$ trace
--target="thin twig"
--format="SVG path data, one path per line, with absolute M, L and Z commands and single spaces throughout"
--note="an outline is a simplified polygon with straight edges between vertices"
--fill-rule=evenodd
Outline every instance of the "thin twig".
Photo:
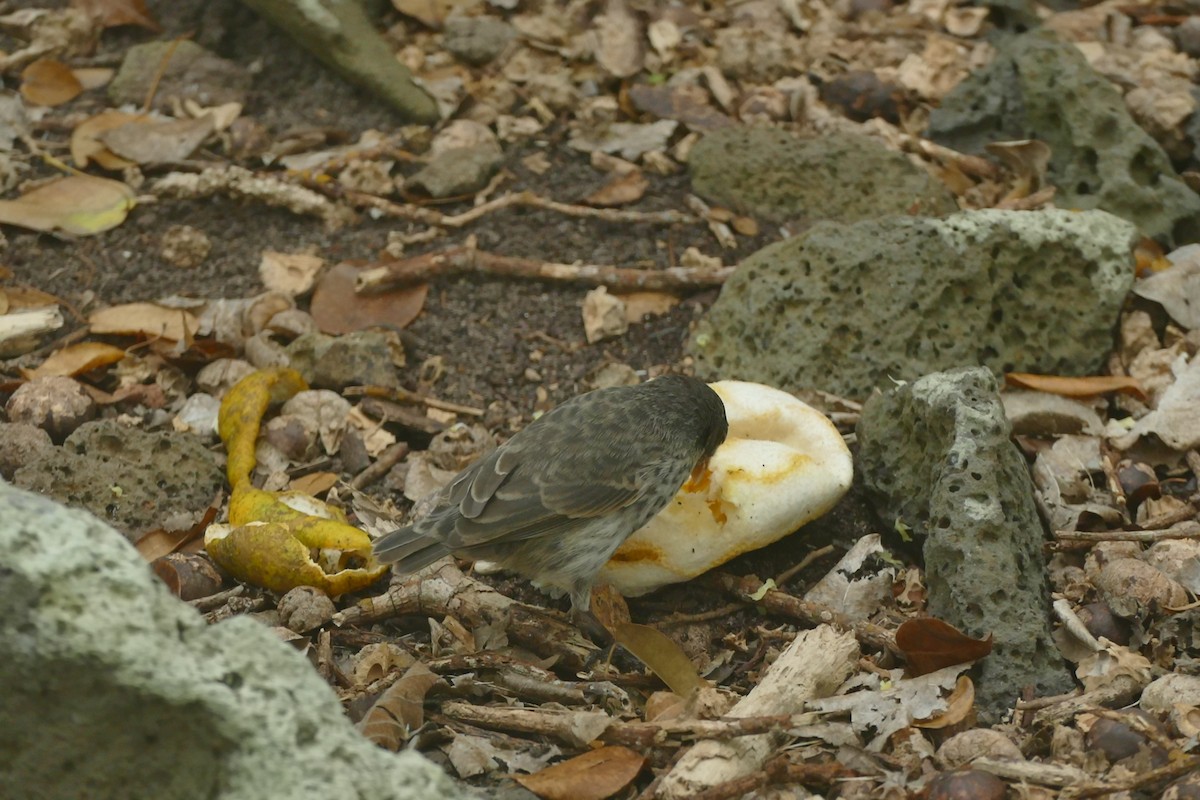
M 725 573 L 716 573 L 707 579 L 721 589 L 743 601 L 760 606 L 766 611 L 817 625 L 830 624 L 853 634 L 861 644 L 871 649 L 889 652 L 902 658 L 893 633 L 880 626 L 865 620 L 853 620 L 825 605 L 804 600 L 779 590 L 769 589 L 758 596 L 764 585 L 763 581 L 753 576 L 738 577 Z
M 1133 531 L 1125 530 L 1101 531 L 1079 531 L 1055 530 L 1055 539 L 1065 542 L 1085 542 L 1090 543 L 1124 541 L 1133 542 L 1155 542 L 1168 539 L 1200 539 L 1200 522 L 1188 520 L 1176 524 L 1166 529 Z
M 360 273 L 356 280 L 356 291 L 360 293 L 375 293 L 424 282 L 438 277 L 463 273 L 480 273 L 493 276 L 589 284 L 620 291 L 691 291 L 722 286 L 733 273 L 736 267 L 715 267 L 644 269 L 623 268 L 607 265 L 565 264 L 498 255 L 467 245 L 396 261 Z
M 354 207 L 372 209 L 386 216 L 440 227 L 461 228 L 493 212 L 515 206 L 533 207 L 579 218 L 592 218 L 607 222 L 626 223 L 645 223 L 666 225 L 696 223 L 697 219 L 689 214 L 673 210 L 653 212 L 603 208 L 562 203 L 541 197 L 530 191 L 505 194 L 458 215 L 448 215 L 431 208 L 394 202 L 378 196 L 352 191 L 342 191 L 339 196 Z
M 350 485 L 353 490 L 360 491 L 378 480 L 392 468 L 397 463 L 407 455 L 410 449 L 406 442 L 397 442 L 386 448 L 375 461 L 364 469 L 350 481 Z
M 344 394 L 351 396 L 363 396 L 387 399 L 399 402 L 404 402 L 424 405 L 441 410 L 472 416 L 482 417 L 486 410 L 475 407 L 463 405 L 420 394 L 400 387 L 366 386 L 351 386 L 344 389 Z
M 782 586 L 788 583 L 794 576 L 802 571 L 816 561 L 834 552 L 834 548 L 831 544 L 810 552 L 800 562 L 776 576 L 774 579 L 775 585 Z

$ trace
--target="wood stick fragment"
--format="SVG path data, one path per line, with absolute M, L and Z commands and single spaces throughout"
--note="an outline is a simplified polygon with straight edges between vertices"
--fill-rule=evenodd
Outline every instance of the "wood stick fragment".
M 1079 531 L 1055 530 L 1055 537 L 1058 541 L 1095 543 L 1099 542 L 1120 541 L 1143 542 L 1151 543 L 1167 539 L 1193 539 L 1200 538 L 1200 523 L 1193 520 L 1187 520 L 1164 529 L 1135 531 L 1125 530 L 1099 531 Z
M 460 228 L 496 211 L 517 206 L 533 207 L 579 218 L 592 218 L 607 222 L 665 224 L 689 224 L 698 221 L 693 215 L 673 210 L 652 212 L 594 207 L 562 203 L 541 197 L 530 191 L 509 193 L 457 215 L 448 215 L 434 209 L 410 204 L 399 204 L 378 196 L 352 191 L 344 191 L 340 195 L 353 206 L 372 209 L 386 216 L 418 222 L 431 226 Z
M 435 278 L 466 273 L 557 282 L 583 283 L 619 291 L 691 291 L 722 286 L 733 273 L 736 267 L 672 267 L 651 270 L 615 267 L 609 265 L 565 264 L 498 255 L 466 245 L 439 252 L 424 254 L 363 271 L 356 278 L 356 292 L 367 294 L 381 292 L 425 282 Z
M 345 388 L 344 393 L 348 396 L 364 396 L 388 399 L 400 402 L 423 404 L 432 408 L 472 416 L 482 417 L 486 410 L 475 407 L 460 404 L 417 393 L 401 387 L 369 386 L 350 386 Z
M 564 669 L 579 672 L 597 647 L 582 639 L 577 628 L 545 611 L 512 600 L 486 584 L 467 576 L 448 558 L 394 583 L 383 595 L 366 599 L 334 616 L 335 625 L 362 625 L 402 615 L 415 615 L 438 618 L 453 616 L 469 630 L 487 625 L 504 627 L 510 639 L 543 657 L 557 657 Z
M 799 633 L 767 670 L 759 683 L 730 710 L 729 717 L 757 717 L 773 711 L 787 715 L 799 713 L 808 700 L 830 696 L 855 668 L 860 654 L 858 644 L 851 634 L 840 632 L 829 624 Z M 663 781 L 660 794 L 669 800 L 695 796 L 700 792 L 758 771 L 778 750 L 783 741 L 782 734 L 762 733 L 728 741 L 708 738 L 698 743 L 680 759 Z
M 745 602 L 756 604 L 771 613 L 804 621 L 810 624 L 830 624 L 852 633 L 864 647 L 903 656 L 896 644 L 893 633 L 873 623 L 863 620 L 853 620 L 822 604 L 810 602 L 776 589 L 767 590 L 761 597 L 756 597 L 764 584 L 760 579 L 750 576 L 741 578 L 725 573 L 718 573 L 709 578 L 722 590 Z
M 394 466 L 409 453 L 409 445 L 405 442 L 398 442 L 389 446 L 373 463 L 369 465 L 351 480 L 350 485 L 352 489 L 360 491 L 381 478 Z

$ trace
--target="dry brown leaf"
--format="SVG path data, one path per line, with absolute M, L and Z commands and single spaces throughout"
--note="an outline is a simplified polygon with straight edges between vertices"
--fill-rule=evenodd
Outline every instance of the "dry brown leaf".
M 71 175 L 43 185 L 14 200 L 0 200 L 0 222 L 43 232 L 57 230 L 76 235 L 91 235 L 111 229 L 122 223 L 136 202 L 134 192 L 121 182 L 84 175 Z
M 21 95 L 30 104 L 51 107 L 61 105 L 77 97 L 83 90 L 83 86 L 70 68 L 61 62 L 53 59 L 43 58 L 30 63 L 22 72 Z
M 639 292 L 623 293 L 619 296 L 624 302 L 627 321 L 631 323 L 642 323 L 647 316 L 658 316 L 666 313 L 679 304 L 680 298 L 667 292 Z
M 634 780 L 644 765 L 646 758 L 629 748 L 617 746 L 610 746 L 594 750 L 542 770 L 532 775 L 513 775 L 514 779 L 527 789 L 545 800 L 603 800 L 618 793 Z
M 1026 373 L 1005 373 L 1006 385 L 1052 393 L 1067 397 L 1088 397 L 1116 391 L 1131 395 L 1144 402 L 1148 397 L 1137 379 L 1129 376 L 1096 376 L 1076 377 L 1032 374 Z
M 290 482 L 288 491 L 296 491 L 313 496 L 318 496 L 326 492 L 334 486 L 339 480 L 338 474 L 330 472 L 314 472 L 300 477 Z
M 146 118 L 100 133 L 96 136 L 107 148 L 117 155 L 143 165 L 170 163 L 186 160 L 215 129 L 212 116 L 205 115 L 196 119 L 168 120 L 157 120 Z
M 137 25 L 155 32 L 161 32 L 161 27 L 149 13 L 144 0 L 71 0 L 70 7 L 78 9 L 99 22 L 102 27 L 107 28 L 128 25 Z
M 896 631 L 896 644 L 903 651 L 909 666 L 909 673 L 913 676 L 919 676 L 934 672 L 940 669 L 977 660 L 989 654 L 992 649 L 992 637 L 982 640 L 971 638 L 943 620 L 931 617 L 909 619 Z
M 343 334 L 375 326 L 405 327 L 419 314 L 424 304 L 428 289 L 426 284 L 380 294 L 360 295 L 354 289 L 356 277 L 363 269 L 375 266 L 360 267 L 345 262 L 333 267 L 322 277 L 313 293 L 310 312 L 319 329 L 328 334 Z
M 591 611 L 602 626 L 611 631 L 617 625 L 631 622 L 629 609 L 624 597 L 614 588 L 606 583 L 593 587 L 591 603 Z
M 641 24 L 638 18 L 629 8 L 624 0 L 607 0 L 604 12 L 594 20 L 598 43 L 595 55 L 598 65 L 616 78 L 628 78 L 642 70 L 644 53 Z
M 202 518 L 192 527 L 182 530 L 168 531 L 162 528 L 146 532 L 136 543 L 135 548 L 148 564 L 179 550 L 192 541 L 201 539 L 205 531 L 215 518 L 221 504 L 219 494 L 218 499 L 207 508 Z
M 623 623 L 613 626 L 612 631 L 615 640 L 649 667 L 674 692 L 682 697 L 689 697 L 693 691 L 708 685 L 699 675 L 695 667 L 677 644 L 663 633 L 651 627 L 634 623 Z
M 151 303 L 141 302 L 109 307 L 92 313 L 87 320 L 93 334 L 137 335 L 179 341 L 192 338 L 199 327 L 194 315 L 184 309 L 170 308 Z
M 615 175 L 604 186 L 587 196 L 583 201 L 586 204 L 599 207 L 612 207 L 631 204 L 636 202 L 642 198 L 649 186 L 649 181 L 640 170 L 635 170 L 623 175 Z
M 746 236 L 757 236 L 759 233 L 759 225 L 753 218 L 745 216 L 736 216 L 732 221 L 732 225 L 735 231 L 740 234 Z
M 10 310 L 39 308 L 50 306 L 64 305 L 64 301 L 57 296 L 32 287 L 14 286 L 8 286 L 4 290 Z
M 90 160 L 94 160 L 105 169 L 118 170 L 131 166 L 135 163 L 116 155 L 98 138 L 104 133 L 127 124 L 137 122 L 147 117 L 143 114 L 133 114 L 110 109 L 93 116 L 77 126 L 72 133 L 70 149 L 75 165 L 81 168 L 86 167 Z
M 112 79 L 115 74 L 115 70 L 111 68 L 99 67 L 92 68 L 76 68 L 72 70 L 84 91 L 100 88 L 108 84 Z
M 73 377 L 96 368 L 119 362 L 125 355 L 125 351 L 120 348 L 100 342 L 83 342 L 68 346 L 52 354 L 40 365 L 35 369 L 22 371 L 24 376 L 30 380 L 40 377 L 53 376 L 62 376 Z
M 916 727 L 928 729 L 943 729 L 956 725 L 966 719 L 974 707 L 975 692 L 973 683 L 967 675 L 959 675 L 955 687 L 947 701 L 947 709 L 933 718 L 923 721 L 913 721 Z
M 420 727 L 424 721 L 424 696 L 441 679 L 421 662 L 415 662 L 398 681 L 386 690 L 370 708 L 359 723 L 359 729 L 366 738 L 386 749 L 396 751 L 406 739 L 406 734 Z
M 281 292 L 291 296 L 300 296 L 311 290 L 316 280 L 317 275 L 325 263 L 324 259 L 307 253 L 285 253 L 266 249 L 262 254 L 259 267 L 260 279 L 268 290 Z

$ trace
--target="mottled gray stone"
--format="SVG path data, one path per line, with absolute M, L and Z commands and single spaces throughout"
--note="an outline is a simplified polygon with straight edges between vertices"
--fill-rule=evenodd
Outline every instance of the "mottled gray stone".
M 1146 234 L 1172 246 L 1200 240 L 1200 197 L 1183 182 L 1160 145 L 1133 120 L 1116 85 L 1093 70 L 1075 45 L 1061 42 L 1050 32 L 1036 31 L 1001 41 L 991 63 L 962 81 L 931 114 L 928 135 L 934 141 L 965 152 L 979 153 L 988 142 L 1032 138 L 1047 142 L 1052 152 L 1047 180 L 1058 188 L 1056 203 L 1063 208 L 1104 209 L 1135 223 Z
M 291 366 L 300 372 L 313 388 L 338 390 L 351 385 L 374 385 L 392 387 L 400 385 L 393 361 L 393 349 L 394 335 L 378 331 L 360 331 L 336 337 L 318 333 L 304 334 L 293 341 L 286 349 Z
M 119 529 L 133 542 L 151 528 L 184 529 L 197 522 L 224 484 L 223 459 L 209 450 L 203 440 L 188 433 L 150 432 L 123 426 L 112 419 L 85 423 L 67 438 L 62 447 L 49 451 L 17 470 L 13 477 L 14 485 L 51 497 L 67 505 L 84 508 Z
M 1024 212 L 986 210 L 955 214 L 944 219 L 895 217 L 849 224 L 821 223 L 800 236 L 765 248 L 742 262 L 696 330 L 689 345 L 701 377 L 755 380 L 790 390 L 820 389 L 862 398 L 876 386 L 958 366 L 984 365 L 994 369 L 1078 375 L 1097 369 L 1111 345 L 1111 331 L 1133 279 L 1131 251 L 1137 236 L 1132 225 L 1108 213 L 1055 210 Z
M 852 221 L 894 214 L 941 215 L 958 209 L 951 193 L 927 172 L 870 137 L 851 135 L 804 139 L 781 129 L 736 127 L 711 132 L 692 148 L 688 161 L 695 191 L 706 199 L 776 223 L 794 219 Z
M 422 169 L 407 179 L 405 187 L 421 189 L 434 198 L 442 198 L 473 194 L 484 187 L 503 161 L 503 155 L 497 144 L 490 143 L 467 147 L 456 148 L 437 155 Z
M 342 800 L 413 800 L 432 797 L 454 800 L 468 796 L 440 771 L 414 752 L 393 755 L 368 742 L 349 723 L 333 693 L 303 656 L 261 625 L 243 617 L 209 626 L 198 612 L 172 597 L 122 535 L 88 514 L 0 484 L 0 728 L 0 781 L 4 796 L 29 800 L 122 800 L 192 798 L 215 800 L 264 800 L 270 798 L 338 798 Z
M 107 88 L 109 99 L 115 104 L 142 104 L 153 87 L 156 107 L 169 109 L 173 99 L 191 99 L 204 108 L 230 102 L 245 103 L 251 80 L 251 74 L 235 63 L 220 57 L 191 41 L 182 40 L 160 41 L 134 45 L 127 50 L 121 65 Z
M 1069 692 L 1074 684 L 1051 638 L 1049 600 L 1042 551 L 1044 534 L 1025 461 L 1012 440 L 994 376 L 985 369 L 971 368 L 930 375 L 871 398 L 865 406 L 857 431 L 860 444 L 858 467 L 878 513 L 886 525 L 904 524 L 923 545 L 929 612 L 976 637 L 994 636 L 994 652 L 980 662 L 976 693 L 983 721 L 995 722 L 1016 702 L 1025 686 L 1034 686 L 1040 696 Z
M 53 451 L 54 447 L 49 435 L 46 431 L 33 425 L 22 423 L 0 422 L 0 478 L 11 481 L 16 470 Z
M 445 48 L 461 60 L 471 65 L 484 65 L 496 59 L 516 36 L 516 30 L 508 23 L 490 16 L 470 17 L 457 16 L 446 20 L 443 43 Z

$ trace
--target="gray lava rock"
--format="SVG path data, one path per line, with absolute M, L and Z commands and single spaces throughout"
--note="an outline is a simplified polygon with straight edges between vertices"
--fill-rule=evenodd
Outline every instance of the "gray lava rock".
M 1191 16 L 1174 28 L 1174 35 L 1180 50 L 1193 58 L 1200 58 L 1200 16 Z
M 304 334 L 293 341 L 286 349 L 292 367 L 300 372 L 313 388 L 339 390 L 350 385 L 372 385 L 394 387 L 399 385 L 399 379 L 393 363 L 393 342 L 399 342 L 392 334 L 376 331 L 360 331 L 336 337 L 318 333 Z
M 170 432 L 150 432 L 124 427 L 111 419 L 82 424 L 64 443 L 15 471 L 12 484 L 51 497 L 69 506 L 80 507 L 107 520 L 133 541 L 152 528 L 184 529 L 197 522 L 225 482 L 220 457 L 209 451 L 202 440 L 192 435 Z
M 432 797 L 454 800 L 468 796 L 437 768 L 415 753 L 391 754 L 375 746 L 353 729 L 337 700 L 304 657 L 255 621 L 239 617 L 210 626 L 196 611 L 172 597 L 121 535 L 90 515 L 0 484 L 0 682 L 0 783 L 7 797 L 37 799 L 137 800 L 141 798 L 212 798 L 223 800 L 336 797 L 345 800 L 409 800 Z
M 423 168 L 406 180 L 405 187 L 425 190 L 432 198 L 442 198 L 472 194 L 486 186 L 503 161 L 503 155 L 498 145 L 488 143 L 476 146 L 456 148 L 437 155 Z
M 0 423 L 0 478 L 11 481 L 16 470 L 53 451 L 54 446 L 48 433 L 41 428 L 25 423 Z
M 928 136 L 936 142 L 967 152 L 979 153 L 988 142 L 1032 138 L 1044 140 L 1053 150 L 1047 179 L 1059 189 L 1055 202 L 1064 207 L 1107 210 L 1137 224 L 1145 235 L 1164 240 L 1170 246 L 1200 240 L 1200 197 L 1181 180 L 1161 146 L 1133 120 L 1118 89 L 1108 79 L 1095 72 L 1073 44 L 1061 42 L 1049 32 L 1035 31 L 1000 42 L 992 62 L 960 83 L 931 114 Z
M 47 376 L 33 379 L 17 388 L 6 404 L 5 411 L 11 422 L 28 424 L 43 429 L 56 441 L 61 441 L 81 425 L 95 416 L 96 404 L 77 381 L 65 376 Z
M 169 109 L 173 99 L 191 99 L 204 108 L 230 102 L 245 103 L 251 83 L 251 74 L 236 63 L 220 57 L 191 41 L 183 39 L 175 41 L 161 41 L 135 45 L 128 49 L 120 67 L 108 87 L 109 99 L 116 105 L 129 103 L 141 105 L 152 87 L 156 87 L 155 96 L 156 107 Z
M 767 247 L 742 262 L 696 330 L 689 345 L 699 376 L 759 381 L 790 390 L 821 389 L 855 397 L 865 397 L 875 386 L 953 367 L 983 365 L 995 369 L 1078 375 L 1097 369 L 1111 345 L 1111 331 L 1133 279 L 1131 252 L 1137 236 L 1132 225 L 1108 213 L 1055 210 L 1024 212 L 987 210 L 956 214 L 943 219 L 893 217 L 851 224 L 820 223 L 802 235 Z
M 484 65 L 496 59 L 516 36 L 516 30 L 506 22 L 489 16 L 473 17 L 456 16 L 447 20 L 444 29 L 444 47 L 457 58 L 471 65 Z
M 706 199 L 770 221 L 781 222 L 800 217 L 812 220 L 856 221 L 891 214 L 916 213 L 935 216 L 958 210 L 951 192 L 904 156 L 867 137 L 850 135 L 805 139 L 779 129 L 737 127 L 711 132 L 692 148 L 688 159 L 694 190 Z
M 994 636 L 994 652 L 980 663 L 976 689 L 984 722 L 994 722 L 1019 699 L 1023 686 L 1035 686 L 1039 695 L 1061 694 L 1074 688 L 1072 680 L 1050 636 L 1050 608 L 1042 553 L 1043 529 L 1035 504 L 1031 480 L 1023 457 L 1012 441 L 994 376 L 985 369 L 972 368 L 931 375 L 872 397 L 866 404 L 857 430 L 860 446 L 858 465 L 882 521 L 904 523 L 923 544 L 930 613 L 977 637 Z

